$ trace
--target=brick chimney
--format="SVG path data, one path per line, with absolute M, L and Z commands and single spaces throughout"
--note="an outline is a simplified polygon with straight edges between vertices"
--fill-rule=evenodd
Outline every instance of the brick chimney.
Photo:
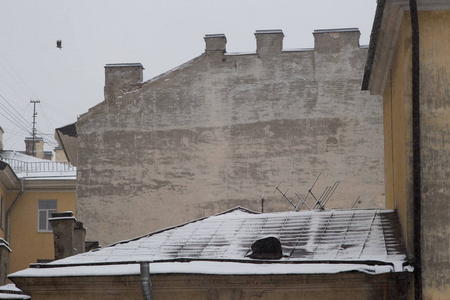
M 83 227 L 83 223 L 78 221 L 73 215 L 73 212 L 69 212 L 55 213 L 52 214 L 52 218 L 48 218 L 53 230 L 54 240 L 55 260 L 60 259 L 74 255 L 79 253 L 83 253 L 85 248 L 85 242 L 86 228 Z
M 257 46 L 257 52 L 259 56 L 270 54 L 276 54 L 281 53 L 283 46 L 283 41 L 284 35 L 282 30 L 274 29 L 276 30 L 256 30 L 255 34 Z
M 313 34 L 314 36 L 315 45 L 314 47 L 316 51 L 321 52 L 337 52 L 341 49 L 346 46 L 359 47 L 360 32 L 358 28 L 344 28 L 342 29 L 334 29 L 314 30 Z
M 59 147 L 55 147 L 54 149 L 55 157 L 55 161 L 60 162 L 68 162 L 67 156 L 66 155 L 63 149 L 64 148 Z
M 223 34 L 206 34 L 204 38 L 205 42 L 205 53 L 208 55 L 218 55 L 216 54 L 222 55 L 227 52 L 226 51 L 226 46 L 227 40 L 225 35 Z
M 44 159 L 44 141 L 42 137 L 36 137 L 35 136 L 34 141 L 32 137 L 26 137 L 25 140 L 25 144 L 26 154 L 32 156 L 39 158 Z M 33 151 L 33 142 L 34 144 L 34 154 Z
M 125 91 L 130 87 L 139 83 L 143 82 L 143 73 L 144 67 L 139 63 L 123 63 L 121 64 L 107 64 L 105 67 L 105 81 L 104 94 L 105 100 L 113 99 L 124 94 L 122 91 Z

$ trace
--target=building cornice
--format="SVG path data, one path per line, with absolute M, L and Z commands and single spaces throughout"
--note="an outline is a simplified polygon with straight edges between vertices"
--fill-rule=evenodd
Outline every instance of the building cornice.
M 418 10 L 435 10 L 450 9 L 450 2 L 447 0 L 418 0 L 417 3 Z M 390 1 L 393 5 L 397 5 L 399 6 L 405 11 L 409 11 L 409 0 L 392 0 Z
M 57 179 L 59 180 L 52 179 L 48 180 L 44 179 L 37 179 L 29 180 L 25 179 L 24 186 L 26 192 L 34 191 L 45 192 L 68 191 L 75 192 L 76 188 L 76 179 Z

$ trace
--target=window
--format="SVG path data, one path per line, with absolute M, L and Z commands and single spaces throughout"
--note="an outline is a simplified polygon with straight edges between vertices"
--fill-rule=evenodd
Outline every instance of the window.
M 5 218 L 5 199 L 2 195 L 1 198 L 1 203 L 0 221 L 1 229 L 5 230 L 6 221 Z
M 52 228 L 49 221 L 48 222 L 48 218 L 51 218 L 52 214 L 57 212 L 57 200 L 39 200 L 38 203 L 38 231 L 43 232 L 47 232 L 52 230 Z

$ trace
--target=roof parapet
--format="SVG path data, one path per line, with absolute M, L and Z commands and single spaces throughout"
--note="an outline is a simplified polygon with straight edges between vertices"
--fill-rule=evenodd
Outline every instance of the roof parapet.
M 255 34 L 257 46 L 257 50 L 258 55 L 262 55 L 271 54 L 281 53 L 283 46 L 283 41 L 284 35 L 281 29 L 272 29 L 270 30 L 256 30 Z
M 342 48 L 346 46 L 351 46 L 359 48 L 359 44 L 360 32 L 358 28 L 339 28 L 337 29 L 324 29 L 314 30 L 313 34 L 314 36 L 314 50 L 321 52 L 335 52 Z

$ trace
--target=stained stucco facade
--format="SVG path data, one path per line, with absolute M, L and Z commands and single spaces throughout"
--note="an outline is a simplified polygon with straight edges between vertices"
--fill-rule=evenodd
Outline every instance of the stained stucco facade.
M 213 300 L 226 299 L 246 300 L 255 299 L 267 300 L 272 299 L 283 299 L 287 300 L 302 299 L 362 299 L 366 300 L 379 299 L 387 300 L 392 299 L 404 299 L 403 295 L 406 287 L 405 277 L 391 274 L 372 275 L 357 273 L 340 273 L 342 274 L 298 275 L 273 275 L 259 276 L 255 275 L 239 276 L 233 276 L 182 274 L 153 275 L 151 279 L 153 298 L 166 300 L 179 299 L 209 299 Z M 15 283 L 36 300 L 77 299 L 143 299 L 140 276 L 124 276 L 82 277 L 72 276 L 74 277 L 57 278 L 51 277 L 39 278 L 39 282 L 34 278 L 15 278 Z
M 368 87 L 373 94 L 383 95 L 384 126 L 385 130 L 386 208 L 398 209 L 409 254 L 414 257 L 415 235 L 420 234 L 423 299 L 448 299 L 450 294 L 450 249 L 450 210 L 449 206 L 450 192 L 450 131 L 449 87 L 450 69 L 450 3 L 446 1 L 418 1 L 420 85 L 420 148 L 421 216 L 420 220 L 414 217 L 413 141 L 412 72 L 412 42 L 411 20 L 408 1 L 382 1 L 383 13 L 379 22 L 378 39 L 374 53 L 374 58 Z M 414 222 L 420 222 L 420 232 L 414 232 Z
M 318 196 L 327 185 L 341 181 L 327 208 L 349 208 L 360 195 L 360 207 L 382 207 L 384 202 L 382 105 L 381 98 L 359 91 L 368 48 L 359 46 L 359 31 L 355 29 L 314 31 L 315 49 L 282 50 L 282 31 L 256 31 L 257 52 L 227 55 L 225 35 L 206 35 L 206 52 L 177 68 L 143 83 L 141 64 L 109 65 L 105 67 L 105 100 L 79 117 L 77 124 L 78 152 L 77 216 L 88 227 L 87 240 L 98 240 L 104 245 L 126 238 L 212 214 L 240 205 L 260 211 L 264 194 L 264 212 L 291 210 L 289 203 L 273 192 L 278 183 L 292 198 L 295 191 L 303 196 L 321 171 L 321 176 L 313 190 Z

